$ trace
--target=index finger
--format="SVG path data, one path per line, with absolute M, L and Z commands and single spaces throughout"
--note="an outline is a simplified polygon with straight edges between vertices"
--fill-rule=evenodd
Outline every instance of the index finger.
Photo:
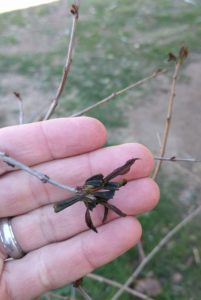
M 8 127 L 0 129 L 0 151 L 4 152 L 8 155 L 11 156 L 29 166 L 31 166 L 48 161 L 76 155 L 94 150 L 100 147 L 105 143 L 106 133 L 104 126 L 98 120 L 87 117 L 81 117 L 77 118 L 63 118 L 28 124 Z M 12 169 L 12 168 L 0 160 L 0 175 Z

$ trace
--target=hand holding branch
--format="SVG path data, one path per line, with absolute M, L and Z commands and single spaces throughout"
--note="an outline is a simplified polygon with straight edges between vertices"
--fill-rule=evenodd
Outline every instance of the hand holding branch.
M 102 124 L 95 119 L 84 117 L 79 118 L 59 119 L 5 128 L 0 130 L 1 151 L 14 158 L 33 170 L 40 172 L 60 183 L 73 187 L 83 185 L 86 179 L 95 174 L 101 173 L 105 176 L 133 157 L 139 157 L 128 173 L 117 177 L 117 183 L 124 178 L 128 181 L 127 185 L 121 188 L 110 201 L 129 216 L 122 218 L 110 210 L 108 214 L 107 222 L 102 225 L 103 207 L 98 205 L 92 212 L 94 224 L 98 230 L 98 235 L 88 228 L 84 220 L 85 208 L 83 203 L 78 203 L 57 214 L 54 213 L 53 203 L 72 196 L 72 192 L 54 186 L 48 182 L 44 183 L 37 178 L 23 171 L 12 167 L 0 160 L 0 191 L 1 195 L 0 210 L 1 218 L 11 217 L 11 225 L 16 239 L 26 255 L 18 260 L 5 261 L 5 256 L 1 253 L 0 267 L 1 273 L 0 295 L 2 299 L 31 299 L 46 291 L 57 288 L 71 282 L 89 273 L 96 268 L 109 262 L 125 252 L 139 241 L 141 234 L 141 227 L 139 223 L 133 216 L 149 211 L 156 205 L 159 197 L 158 186 L 149 178 L 153 165 L 153 158 L 150 152 L 143 146 L 139 144 L 127 144 L 105 148 L 101 148 L 105 142 L 105 130 Z

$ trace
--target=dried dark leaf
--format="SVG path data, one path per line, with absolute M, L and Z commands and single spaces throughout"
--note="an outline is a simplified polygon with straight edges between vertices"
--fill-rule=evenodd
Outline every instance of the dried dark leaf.
M 104 205 L 104 211 L 103 222 L 105 222 L 108 215 L 109 209 L 113 210 L 115 213 L 122 217 L 127 215 L 115 206 L 107 202 L 114 197 L 116 191 L 128 182 L 124 179 L 119 182 L 115 182 L 109 181 L 119 175 L 123 175 L 129 171 L 131 167 L 138 158 L 134 158 L 129 160 L 122 166 L 116 169 L 111 173 L 104 178 L 102 174 L 99 174 L 92 176 L 86 180 L 84 185 L 77 187 L 77 191 L 76 195 L 68 199 L 60 201 L 54 204 L 54 208 L 55 212 L 59 212 L 68 207 L 80 201 L 83 201 L 86 207 L 85 217 L 85 221 L 88 227 L 97 233 L 97 230 L 94 225 L 91 218 L 90 212 L 99 204 Z
M 127 215 L 115 206 L 109 203 L 104 202 L 102 203 L 101 204 L 109 209 L 113 210 L 115 213 L 122 217 L 128 216 Z
M 97 200 L 100 200 L 100 202 L 103 198 L 104 202 L 106 200 L 112 199 L 115 193 L 115 190 L 111 191 L 107 191 L 95 192 L 92 194 L 99 199 Z
M 168 54 L 168 61 L 172 61 L 176 62 L 177 60 L 177 56 L 171 52 L 169 53 Z
M 91 217 L 89 209 L 87 208 L 85 215 L 85 220 L 88 227 L 97 233 L 98 233 L 98 232 L 93 223 Z
M 92 181 L 93 183 L 94 179 L 96 182 L 96 180 L 101 181 L 103 181 L 103 175 L 101 174 L 98 174 L 94 175 L 87 179 L 85 183 L 88 184 Z
M 54 204 L 54 210 L 56 213 L 61 211 L 70 206 L 80 201 L 82 197 L 81 195 L 76 195 L 72 197 L 65 200 L 62 200 Z
M 102 186 L 104 183 L 103 179 L 103 175 L 102 174 L 99 174 L 95 175 L 89 178 L 85 181 L 84 187 L 90 188 L 91 187 L 93 188 L 102 187 Z
M 119 175 L 123 175 L 127 173 L 136 160 L 139 160 L 139 158 L 135 158 L 128 160 L 124 165 L 116 169 L 104 178 L 104 181 L 107 182 L 116 177 Z
M 108 214 L 109 210 L 109 208 L 105 206 L 104 209 L 104 215 L 102 220 L 103 224 L 107 219 Z
M 91 194 L 90 196 L 90 194 L 82 198 L 82 202 L 83 200 L 85 204 L 88 209 L 92 211 L 96 206 L 97 204 L 95 196 Z
M 126 180 L 122 180 L 124 181 L 124 184 L 122 184 L 118 182 L 108 182 L 104 184 L 104 188 L 107 190 L 114 191 L 118 190 L 121 186 L 126 184 L 127 181 Z
M 183 61 L 188 55 L 189 51 L 187 47 L 183 46 L 183 48 L 182 46 L 179 52 L 179 58 Z

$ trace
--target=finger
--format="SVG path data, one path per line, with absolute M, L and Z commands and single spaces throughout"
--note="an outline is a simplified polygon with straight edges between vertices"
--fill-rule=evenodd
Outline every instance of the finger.
M 139 241 L 141 234 L 141 227 L 137 220 L 130 217 L 126 217 L 114 221 L 100 227 L 98 235 L 90 230 L 68 240 L 60 243 L 52 244 L 30 253 L 20 260 L 12 261 L 6 263 L 3 276 L 2 281 L 7 283 L 7 290 L 9 290 L 11 299 L 20 300 L 24 300 L 31 299 L 46 291 L 60 287 L 81 277 L 98 267 L 109 262 L 125 252 Z
M 16 238 L 24 251 L 28 252 L 41 247 L 47 244 L 64 240 L 88 229 L 84 217 L 86 209 L 84 203 L 79 203 L 66 209 L 59 213 L 55 214 L 51 205 L 45 206 L 41 208 L 24 215 L 19 216 L 12 219 L 12 227 Z M 109 203 L 114 205 L 128 215 L 137 215 L 149 211 L 157 204 L 159 197 L 159 189 L 155 182 L 149 178 L 142 179 L 130 182 L 123 188 L 117 192 L 115 198 L 110 200 Z M 104 214 L 102 205 L 98 205 L 91 214 L 93 222 L 99 232 L 99 227 L 102 223 L 103 215 Z M 107 220 L 108 222 L 120 217 L 111 210 L 110 209 Z
M 0 140 L 1 142 L 0 151 L 7 154 L 29 166 L 35 165 L 47 161 L 76 155 L 97 149 L 105 143 L 106 132 L 104 127 L 98 120 L 87 117 L 81 117 L 77 118 L 63 118 L 17 126 L 13 126 L 1 129 L 0 130 Z M 0 160 L 0 175 L 3 174 L 9 170 L 14 170 L 9 166 Z
M 110 147 L 97 150 L 90 153 L 51 162 L 44 163 L 37 166 L 37 170 L 38 170 L 46 174 L 52 178 L 62 183 L 67 183 L 72 186 L 77 186 L 82 185 L 86 179 L 92 175 L 99 173 L 108 174 L 114 169 L 125 163 L 129 159 L 133 157 L 142 158 L 134 163 L 129 173 L 124 175 L 123 178 L 127 178 L 129 180 L 149 176 L 154 164 L 152 155 L 148 149 L 139 144 L 125 144 L 123 145 Z M 41 206 L 67 198 L 72 195 L 47 183 L 45 184 L 40 181 L 36 178 L 22 171 L 18 171 L 7 174 L 1 178 L 0 185 L 0 216 L 11 216 L 27 212 Z

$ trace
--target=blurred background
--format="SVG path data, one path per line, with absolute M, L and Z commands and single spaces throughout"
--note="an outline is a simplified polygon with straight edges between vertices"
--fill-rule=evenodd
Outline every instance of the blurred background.
M 89 115 L 99 118 L 108 128 L 108 145 L 136 141 L 144 143 L 156 156 L 159 152 L 160 136 L 162 136 L 174 63 L 166 61 L 169 51 L 177 54 L 181 46 L 186 45 L 191 53 L 182 67 L 177 83 L 177 89 L 172 123 L 167 149 L 167 156 L 187 157 L 201 159 L 201 140 L 200 136 L 201 112 L 201 1 L 165 0 L 111 0 L 88 0 L 81 3 L 79 22 L 76 35 L 76 44 L 72 69 L 58 108 L 53 117 L 68 116 L 105 97 L 149 75 L 158 68 L 166 68 L 168 72 L 136 89 L 132 90 L 113 100 L 108 104 L 92 111 Z M 0 123 L 1 127 L 12 125 L 18 123 L 18 104 L 12 92 L 19 92 L 24 102 L 25 122 L 33 122 L 41 112 L 46 112 L 47 108 L 56 92 L 64 65 L 70 30 L 71 17 L 69 11 L 70 1 L 60 1 L 21 10 L 27 6 L 33 6 L 40 1 L 15 1 L 15 5 L 10 1 L 0 1 Z M 140 276 L 139 280 L 131 286 L 159 300 L 194 300 L 201 299 L 201 284 L 200 261 L 195 258 L 195 252 L 201 255 L 201 242 L 200 217 L 197 217 L 162 249 L 157 259 L 153 259 Z M 161 238 L 201 202 L 200 197 L 201 164 L 188 162 L 182 163 L 164 162 L 159 178 L 161 189 L 161 202 L 153 212 L 140 217 L 144 230 L 142 243 L 146 254 L 159 242 Z M 132 249 L 125 255 L 108 265 L 99 269 L 97 273 L 123 283 L 139 262 L 137 249 Z M 110 299 L 116 290 L 108 285 L 95 283 L 86 277 L 83 284 L 93 299 Z M 59 295 L 69 295 L 70 288 L 66 287 L 54 292 Z M 136 299 L 125 293 L 121 299 Z M 153 284 L 148 284 L 150 277 Z M 8 12 L 12 9 L 17 11 Z

